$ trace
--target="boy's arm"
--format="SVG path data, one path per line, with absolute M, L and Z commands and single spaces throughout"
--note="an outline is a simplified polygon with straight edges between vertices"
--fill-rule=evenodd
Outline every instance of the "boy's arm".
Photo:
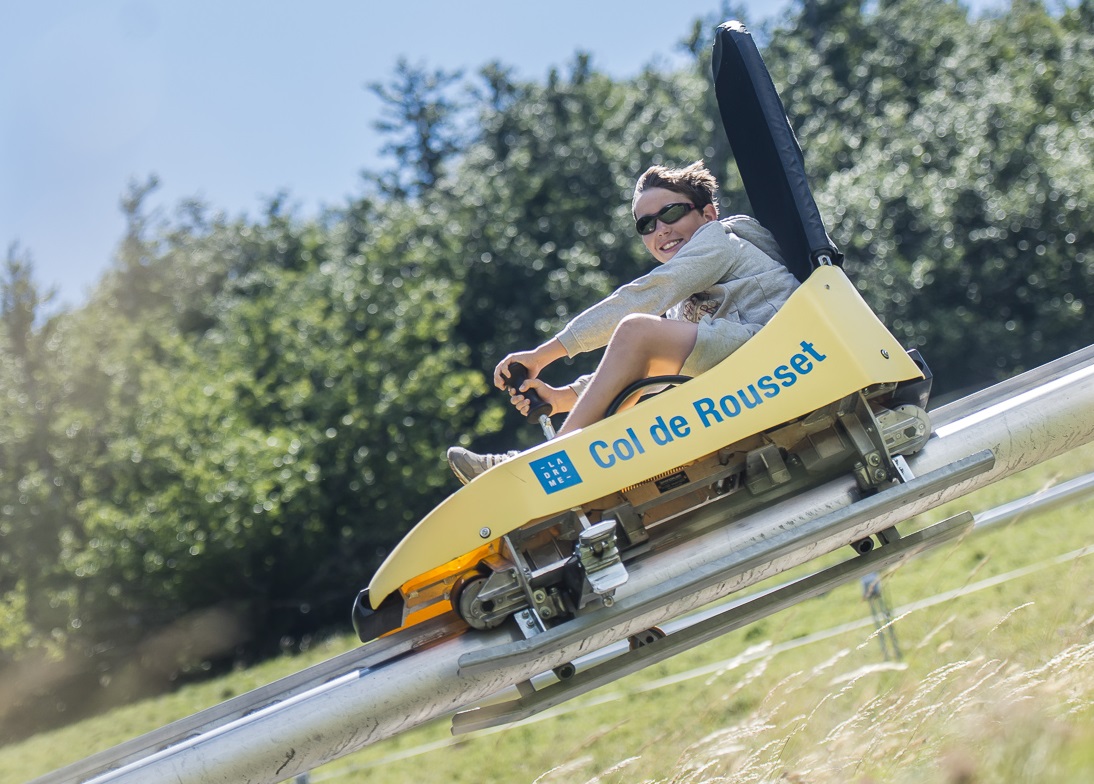
M 632 282 L 622 286 L 606 298 L 575 317 L 556 337 L 569 356 L 599 348 L 606 345 L 619 322 L 631 313 L 663 314 L 674 305 L 695 293 L 704 291 L 725 278 L 742 260 L 742 255 L 750 251 L 763 255 L 758 249 L 734 235 L 726 233 L 726 227 L 717 220 L 698 229 L 691 239 L 673 258 Z

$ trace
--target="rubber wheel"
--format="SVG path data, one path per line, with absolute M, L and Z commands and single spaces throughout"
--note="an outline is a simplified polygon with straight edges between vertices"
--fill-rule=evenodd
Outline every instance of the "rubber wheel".
M 453 606 L 460 617 L 472 627 L 481 630 L 493 628 L 501 624 L 505 619 L 504 617 L 492 620 L 488 620 L 485 616 L 491 609 L 484 607 L 477 597 L 487 581 L 487 577 L 479 573 L 462 581 L 456 590 L 456 594 Z
M 631 649 L 633 651 L 657 641 L 657 640 L 664 639 L 667 635 L 663 630 L 658 627 L 652 627 L 627 638 Z

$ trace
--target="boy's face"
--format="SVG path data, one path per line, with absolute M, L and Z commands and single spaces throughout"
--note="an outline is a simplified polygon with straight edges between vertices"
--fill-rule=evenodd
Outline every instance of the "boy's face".
M 701 210 L 692 209 L 674 223 L 668 224 L 658 219 L 652 232 L 642 236 L 642 240 L 649 251 L 658 262 L 663 263 L 671 258 L 688 242 L 699 227 L 718 218 L 713 205 L 707 205 Z M 668 189 L 655 187 L 643 191 L 637 200 L 634 211 L 636 218 L 655 215 L 668 205 L 679 203 L 692 203 L 691 199 L 684 195 Z

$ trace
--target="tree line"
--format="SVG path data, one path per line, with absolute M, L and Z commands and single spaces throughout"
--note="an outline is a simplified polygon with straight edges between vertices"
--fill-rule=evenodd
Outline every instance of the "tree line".
M 651 163 L 683 164 L 702 157 L 722 177 L 722 213 L 749 212 L 720 124 L 710 83 L 710 41 L 718 19 L 706 17 L 680 29 L 692 62 L 679 70 L 651 66 L 632 78 L 611 78 L 582 53 L 540 80 L 521 79 L 499 62 L 466 76 L 399 62 L 388 82 L 371 86 L 386 108 L 378 125 L 391 166 L 363 175 L 361 193 L 318 216 L 299 216 L 280 195 L 256 217 L 229 218 L 208 204 L 184 201 L 168 216 L 147 207 L 156 179 L 133 182 L 121 200 L 127 227 L 113 264 L 84 305 L 56 313 L 34 279 L 31 253 L 12 244 L 0 275 L 0 693 L 6 697 L 5 733 L 27 730 L 29 705 L 45 706 L 46 719 L 216 668 L 307 645 L 315 634 L 347 628 L 351 598 L 405 532 L 456 485 L 442 457 L 452 443 L 498 451 L 536 440 L 488 382 L 495 361 L 510 350 L 532 346 L 650 263 L 633 231 L 629 204 L 634 178 Z M 799 0 L 779 19 L 755 32 L 801 142 L 820 209 L 861 293 L 903 343 L 923 350 L 942 394 L 987 384 L 1091 343 L 1086 312 L 1094 291 L 1094 4 L 1087 0 L 1052 9 L 1037 0 L 1014 0 L 1007 11 L 977 18 L 949 0 Z M 593 357 L 567 363 L 554 382 L 589 369 Z

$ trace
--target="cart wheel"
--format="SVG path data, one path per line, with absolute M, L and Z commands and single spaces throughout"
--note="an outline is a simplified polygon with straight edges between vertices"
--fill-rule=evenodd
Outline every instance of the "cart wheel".
M 631 649 L 633 651 L 657 641 L 666 637 L 666 633 L 658 627 L 652 627 L 627 638 Z
M 504 621 L 504 617 L 491 619 L 487 617 L 493 610 L 492 602 L 481 602 L 478 597 L 487 580 L 484 575 L 475 575 L 461 581 L 456 589 L 456 597 L 453 605 L 460 617 L 472 627 L 481 630 L 493 628 L 499 625 Z

